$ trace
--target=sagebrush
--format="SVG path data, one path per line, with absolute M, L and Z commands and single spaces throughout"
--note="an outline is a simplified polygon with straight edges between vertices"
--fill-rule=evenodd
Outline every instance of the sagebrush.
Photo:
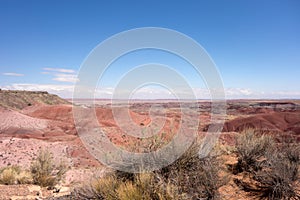
M 38 154 L 35 160 L 34 159 L 31 165 L 31 170 L 33 181 L 33 183 L 39 185 L 43 187 L 52 187 L 60 181 L 65 173 L 67 169 L 66 165 L 62 162 L 58 164 L 54 163 L 52 155 L 49 150 L 41 149 L 38 153 Z

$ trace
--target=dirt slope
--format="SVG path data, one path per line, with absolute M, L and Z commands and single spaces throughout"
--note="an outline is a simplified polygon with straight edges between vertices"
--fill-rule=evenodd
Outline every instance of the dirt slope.
M 300 112 L 271 112 L 273 113 L 263 114 L 258 114 L 253 116 L 247 117 L 239 117 L 235 119 L 229 121 L 225 123 L 223 131 L 228 132 L 240 132 L 245 129 L 247 128 L 251 128 L 263 130 L 270 130 L 282 132 L 291 131 L 297 134 L 300 134 Z

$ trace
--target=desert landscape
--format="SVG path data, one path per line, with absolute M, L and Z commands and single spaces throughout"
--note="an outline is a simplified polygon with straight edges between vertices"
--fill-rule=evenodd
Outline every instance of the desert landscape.
M 119 0 L 114 1 L 92 0 L 0 0 L 0 200 L 300 200 L 300 22 L 300 0 L 232 0 L 191 0 L 187 1 L 173 0 Z
M 79 137 L 74 122 L 72 111 L 73 107 L 81 107 L 86 110 L 92 107 L 84 100 L 66 100 L 46 92 L 18 91 L 0 90 L 0 173 L 0 199 L 83 199 L 88 198 L 80 193 L 80 189 L 93 185 L 94 178 L 105 179 L 106 174 L 112 173 L 112 169 L 108 168 L 91 155 L 85 147 Z M 254 199 L 255 192 L 243 188 L 243 184 L 249 183 L 254 184 L 255 180 L 251 182 L 251 170 L 236 170 L 239 161 L 238 140 L 239 136 L 250 130 L 255 130 L 257 137 L 268 135 L 272 137 L 275 145 L 280 146 L 288 139 L 293 147 L 299 168 L 300 120 L 300 100 L 227 100 L 227 114 L 223 129 L 215 148 L 218 153 L 218 159 L 222 160 L 216 175 L 227 181 L 222 185 L 214 189 L 219 199 Z M 155 150 L 171 140 L 175 135 L 180 125 L 181 112 L 180 106 L 190 110 L 190 120 L 199 118 L 199 125 L 197 131 L 200 138 L 207 134 L 207 128 L 211 123 L 210 113 L 211 103 L 207 100 L 198 100 L 198 112 L 194 112 L 194 105 L 187 102 L 177 102 L 173 100 L 141 100 L 128 103 L 120 101 L 116 107 L 121 108 L 129 105 L 131 119 L 137 126 L 144 127 L 151 126 L 152 120 L 149 114 L 150 107 L 159 105 L 158 109 L 152 109 L 152 115 L 164 117 L 165 123 L 156 135 L 156 139 L 142 140 L 129 135 L 116 124 L 112 110 L 111 100 L 95 100 L 95 110 L 99 125 L 113 143 L 133 151 L 140 152 Z M 52 186 L 42 185 L 33 181 L 29 174 L 27 182 L 23 183 L 18 180 L 17 171 L 11 174 L 13 181 L 4 182 L 5 169 L 18 168 L 29 173 L 35 160 L 42 150 L 48 150 L 56 163 L 63 162 L 66 168 L 65 172 L 61 179 Z M 298 178 L 292 183 L 298 192 L 294 199 L 299 198 L 299 175 L 295 174 Z M 159 111 L 164 107 L 165 113 Z M 175 198 L 184 200 L 183 196 Z M 263 159 L 261 154 L 258 159 Z M 102 199 L 99 192 L 98 198 Z M 203 198 L 211 199 L 204 195 Z M 153 147 L 148 145 L 158 145 Z M 90 191 L 89 195 L 94 195 Z M 187 196 L 191 194 L 185 192 Z M 95 194 L 93 198 L 97 198 Z

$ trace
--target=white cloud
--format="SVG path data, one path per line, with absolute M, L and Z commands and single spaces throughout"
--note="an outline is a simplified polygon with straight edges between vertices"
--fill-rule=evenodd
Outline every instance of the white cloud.
M 247 88 L 224 88 L 225 95 L 225 99 L 278 99 L 291 98 L 300 99 L 300 91 L 258 91 Z M 132 91 L 130 98 L 135 99 L 172 99 L 176 98 L 176 94 L 180 99 L 180 97 L 187 98 L 192 95 L 188 95 L 187 91 L 181 90 L 179 89 L 175 91 L 170 91 L 166 89 L 162 88 L 155 88 L 143 87 L 136 91 Z M 125 96 L 128 91 L 122 90 L 123 91 L 118 90 L 118 95 L 113 94 L 115 92 L 114 88 L 101 88 L 96 90 L 95 95 L 96 98 L 112 98 L 112 96 Z M 193 88 L 193 91 L 196 98 L 201 99 L 211 99 L 211 95 L 211 91 L 206 88 Z M 219 93 L 214 95 L 218 97 Z M 212 91 L 213 93 L 217 91 Z
M 250 89 L 240 88 L 225 88 L 226 99 L 265 99 L 269 98 L 274 99 L 291 98 L 300 99 L 300 91 L 269 91 L 271 92 L 263 91 L 255 91 Z M 69 98 L 73 97 L 74 85 L 42 84 L 14 84 L 0 87 L 3 89 L 18 90 L 45 91 L 48 91 L 49 93 L 56 94 L 60 96 L 65 98 Z M 130 98 L 135 99 L 168 99 L 175 98 L 175 95 L 170 92 L 169 90 L 156 88 L 157 89 L 144 87 L 134 92 Z M 105 87 L 101 88 L 97 88 L 95 92 L 95 98 L 105 98 L 109 99 L 112 98 L 115 91 L 115 89 L 111 87 Z M 197 98 L 202 99 L 209 99 L 211 98 L 209 90 L 205 88 L 193 88 L 195 94 Z M 127 91 L 119 91 L 121 95 Z M 84 96 L 80 97 L 84 99 Z
M 270 98 L 271 99 L 296 98 L 300 98 L 300 91 L 259 91 L 250 89 L 240 88 L 226 88 L 225 90 L 226 98 L 231 99 L 239 99 L 237 98 L 244 99 L 242 98 L 248 99 L 246 98 L 253 99 L 266 99 Z
M 97 88 L 94 95 L 96 99 L 97 98 L 110 98 L 112 97 L 114 92 L 114 88 L 108 87 L 106 88 Z
M 154 87 L 142 87 L 137 90 L 133 91 L 129 91 L 130 93 L 130 94 L 129 98 L 134 99 L 173 99 L 177 98 L 173 95 L 172 91 L 170 91 L 164 88 L 158 87 L 152 88 Z M 128 91 L 118 91 L 118 93 L 120 94 L 116 95 L 121 97 L 124 96 L 124 97 L 128 95 L 125 94 L 128 94 Z
M 226 88 L 225 91 L 226 97 L 229 98 L 245 98 L 253 96 L 253 97 L 261 95 L 261 92 L 250 90 L 252 89 L 244 88 Z
M 2 73 L 2 75 L 9 76 L 16 76 L 21 77 L 19 76 L 24 76 L 24 74 L 16 73 L 9 72 L 7 73 Z
M 43 68 L 43 70 L 48 71 L 56 72 L 67 73 L 75 73 L 75 70 L 70 69 L 58 68 Z
M 65 82 L 74 83 L 78 81 L 77 75 L 75 74 L 75 70 L 70 69 L 56 68 L 44 68 L 42 69 L 46 71 L 41 72 L 42 74 L 46 74 L 54 76 L 52 79 L 52 80 L 60 82 Z
M 65 74 L 59 73 L 61 74 L 54 74 L 55 77 L 51 80 L 53 80 L 61 82 L 67 82 L 74 83 L 79 80 L 77 77 L 77 75 L 73 74 Z

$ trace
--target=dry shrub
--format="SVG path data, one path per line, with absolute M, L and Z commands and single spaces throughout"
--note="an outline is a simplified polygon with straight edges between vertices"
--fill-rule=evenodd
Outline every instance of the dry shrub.
M 28 184 L 32 183 L 32 177 L 29 171 L 21 171 L 21 168 L 18 166 L 13 165 L 15 166 L 9 166 L 1 169 L 0 172 L 0 183 L 3 184 L 9 185 L 16 184 Z
M 113 172 L 113 175 L 115 175 L 117 179 L 123 181 L 123 182 L 128 181 L 134 181 L 135 179 L 136 174 L 134 173 L 123 171 L 117 170 Z
M 284 141 L 284 143 L 279 145 L 276 150 L 273 151 L 266 154 L 266 161 L 263 166 L 263 170 L 258 172 L 254 174 L 254 179 L 259 183 L 258 186 L 262 197 L 265 197 L 269 199 L 300 199 L 299 182 L 300 145 L 291 141 Z
M 268 157 L 266 161 L 263 166 L 263 170 L 254 173 L 254 180 L 257 181 L 257 185 L 259 196 L 269 199 L 300 199 L 300 194 L 298 188 L 299 180 L 298 173 L 299 163 L 292 162 L 287 156 L 287 151 L 280 151 L 278 150 L 267 156 Z
M 290 140 L 286 141 L 281 145 L 280 150 L 290 162 L 296 164 L 300 164 L 300 144 L 296 142 L 294 142 L 298 140 Z
M 226 183 L 228 177 L 220 177 L 221 164 L 220 162 L 219 155 L 210 155 L 204 158 L 199 158 L 199 152 L 200 146 L 198 142 L 195 142 L 180 158 L 170 165 L 161 169 L 158 173 L 162 175 L 166 181 L 170 181 L 172 184 L 177 186 L 180 194 L 185 194 L 191 199 L 217 199 L 219 196 L 218 189 Z
M 187 199 L 184 194 L 179 194 L 178 187 L 169 182 L 165 181 L 163 181 L 163 178 L 158 174 L 151 172 L 153 173 L 142 173 L 136 174 L 135 181 L 134 180 L 135 185 L 143 196 L 143 197 L 147 197 L 144 199 L 159 200 L 172 200 Z
M 238 159 L 237 168 L 238 172 L 247 171 L 249 172 L 253 170 L 255 171 L 259 170 L 260 166 L 260 161 L 263 160 L 266 153 L 268 151 L 274 147 L 274 141 L 272 137 L 268 135 L 264 134 L 262 135 L 258 135 L 258 131 L 256 131 L 253 129 L 247 129 L 249 130 L 245 130 L 237 137 L 236 144 L 236 148 Z
M 121 184 L 117 190 L 116 192 L 118 197 L 118 199 L 127 200 L 135 200 L 146 199 L 150 199 L 149 196 L 144 196 L 142 191 L 131 182 L 126 182 L 122 184 Z
M 90 188 L 86 187 L 73 192 L 73 194 L 77 199 L 81 198 L 90 199 L 108 199 L 125 200 L 134 199 L 155 200 L 172 200 L 205 199 L 217 199 L 219 196 L 218 189 L 225 184 L 224 177 L 220 177 L 220 171 L 221 169 L 219 155 L 209 156 L 205 158 L 200 158 L 199 155 L 200 144 L 196 141 L 180 158 L 170 165 L 156 171 L 148 173 L 131 173 L 120 171 L 116 171 L 103 177 L 98 179 L 92 183 Z M 130 169 L 130 163 L 128 160 L 128 169 Z M 152 158 L 156 161 L 155 159 L 164 160 L 161 158 Z M 143 168 L 139 171 L 143 172 Z
M 283 143 L 275 145 L 263 136 L 258 136 L 250 132 L 250 136 L 245 136 L 239 141 L 244 141 L 244 148 L 240 142 L 238 152 L 239 158 L 243 161 L 241 166 L 249 175 L 251 181 L 247 182 L 236 179 L 236 183 L 241 186 L 247 191 L 257 196 L 261 199 L 269 199 L 273 200 L 286 199 L 300 199 L 299 182 L 300 149 L 299 144 L 282 140 Z M 243 154 L 240 152 L 249 152 Z M 250 169 L 256 169 L 254 170 L 248 170 Z M 260 152 L 258 152 L 260 148 Z
M 115 175 L 111 174 L 113 175 L 108 175 L 102 178 L 99 178 L 92 183 L 91 188 L 91 192 L 90 192 L 92 196 L 98 199 L 113 200 L 117 199 L 118 197 L 116 191 L 119 187 L 122 182 L 123 181 L 118 180 Z
M 18 171 L 14 168 L 16 167 L 6 167 L 1 170 L 0 179 L 0 183 L 3 184 L 7 185 L 11 185 L 16 183 L 16 178 Z
M 32 174 L 28 171 L 21 171 L 18 175 L 17 173 L 16 179 L 18 184 L 31 184 L 33 182 L 32 178 Z
M 38 154 L 35 160 L 34 159 L 31 165 L 31 171 L 33 179 L 33 183 L 39 185 L 43 187 L 52 187 L 58 183 L 61 180 L 67 169 L 65 165 L 61 162 L 59 165 L 55 165 L 52 155 L 48 150 L 41 149 L 38 153 Z
M 147 200 L 182 200 L 188 198 L 184 198 L 184 195 L 179 195 L 177 191 L 177 187 L 165 182 L 162 182 L 160 178 L 159 180 L 154 173 L 144 173 L 134 174 L 134 181 L 122 179 L 117 177 L 115 173 L 112 174 L 109 174 L 104 177 L 99 178 L 92 182 L 91 187 L 87 188 L 87 187 L 74 190 L 72 195 L 77 199 L 84 199 L 117 200 L 138 200 L 142 199 Z

